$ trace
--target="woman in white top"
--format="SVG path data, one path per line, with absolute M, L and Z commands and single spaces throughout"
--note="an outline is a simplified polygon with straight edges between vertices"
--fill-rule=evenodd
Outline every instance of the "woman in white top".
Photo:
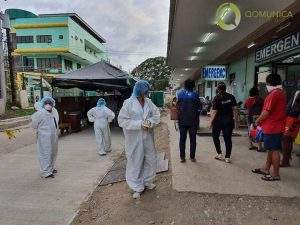
M 97 146 L 98 152 L 100 156 L 106 155 L 110 150 L 111 145 L 111 141 L 109 124 L 115 117 L 115 115 L 113 111 L 106 107 L 106 103 L 104 99 L 100 98 L 97 103 L 97 106 L 91 109 L 87 112 L 88 119 L 89 121 L 94 123 L 94 128 Z

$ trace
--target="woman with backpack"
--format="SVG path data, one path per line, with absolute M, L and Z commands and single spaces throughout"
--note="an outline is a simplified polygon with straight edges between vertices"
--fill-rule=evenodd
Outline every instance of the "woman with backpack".
M 264 102 L 262 98 L 259 96 L 259 92 L 257 88 L 258 87 L 254 87 L 250 89 L 249 93 L 250 97 L 245 101 L 244 106 L 247 110 L 247 119 L 248 131 L 250 131 L 250 128 L 251 124 L 255 122 L 255 121 L 261 113 L 263 106 Z M 252 139 L 249 134 L 249 149 L 252 150 L 256 150 L 259 152 L 263 152 L 265 151 L 262 146 L 262 141 L 258 141 L 258 147 L 256 147 L 253 143 L 253 139 Z

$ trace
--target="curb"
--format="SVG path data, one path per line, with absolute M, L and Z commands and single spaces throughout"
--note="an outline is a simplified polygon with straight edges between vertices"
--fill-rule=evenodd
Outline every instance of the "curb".
M 80 212 L 80 208 L 82 204 L 83 203 L 88 201 L 92 196 L 96 190 L 99 185 L 100 187 L 100 185 L 104 179 L 113 167 L 118 161 L 117 159 L 115 162 L 114 160 L 112 166 L 108 168 L 103 176 L 98 178 L 95 182 L 93 186 L 93 189 L 84 197 L 83 198 L 78 208 L 75 210 L 73 215 L 69 217 L 66 223 L 66 225 L 71 225 Z M 122 153 L 123 154 L 125 150 L 123 150 Z
M 10 119 L 0 120 L 0 131 L 3 130 L 7 129 L 14 128 L 27 125 L 31 122 L 31 116 L 25 116 L 23 117 L 12 118 Z

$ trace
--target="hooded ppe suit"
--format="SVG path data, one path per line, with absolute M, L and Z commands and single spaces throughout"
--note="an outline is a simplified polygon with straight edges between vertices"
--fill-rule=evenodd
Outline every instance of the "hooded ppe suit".
M 100 155 L 104 155 L 108 152 L 110 151 L 111 144 L 111 140 L 109 124 L 115 117 L 115 114 L 110 109 L 106 107 L 106 104 L 104 99 L 100 98 L 97 103 L 97 106 L 91 109 L 87 112 L 88 119 L 90 122 L 94 122 L 94 129 L 97 146 L 98 152 Z
M 37 136 L 37 146 L 39 158 L 41 174 L 42 177 L 46 177 L 52 174 L 54 169 L 54 165 L 56 160 L 58 148 L 58 127 L 59 117 L 56 109 L 52 108 L 52 112 L 48 112 L 48 111 L 44 109 L 45 102 L 48 101 L 52 102 L 53 107 L 55 106 L 55 101 L 50 97 L 46 97 L 41 100 L 41 109 L 36 112 L 32 115 L 32 122 L 31 124 L 32 128 L 36 130 Z
M 126 170 L 126 181 L 131 189 L 136 192 L 142 192 L 144 188 L 152 183 L 155 177 L 156 171 L 156 154 L 154 140 L 153 126 L 160 124 L 160 113 L 158 109 L 149 98 L 145 98 L 145 102 L 143 108 L 137 98 L 148 93 L 150 88 L 149 82 L 143 81 L 138 81 L 135 85 L 132 96 L 125 101 L 118 117 L 118 123 L 123 129 L 125 140 L 125 149 L 127 161 Z M 146 120 L 148 124 L 151 124 L 149 129 L 143 129 L 143 125 Z

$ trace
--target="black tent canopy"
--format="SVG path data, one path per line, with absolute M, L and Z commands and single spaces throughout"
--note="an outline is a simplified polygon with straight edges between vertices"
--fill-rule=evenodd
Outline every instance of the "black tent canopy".
M 100 62 L 90 65 L 84 68 L 73 71 L 57 77 L 52 80 L 52 86 L 64 89 L 77 88 L 87 91 L 95 91 L 99 90 L 104 91 L 112 91 L 117 90 L 121 92 L 127 92 L 131 90 L 135 80 L 129 76 L 129 74 L 105 61 L 100 61 Z

